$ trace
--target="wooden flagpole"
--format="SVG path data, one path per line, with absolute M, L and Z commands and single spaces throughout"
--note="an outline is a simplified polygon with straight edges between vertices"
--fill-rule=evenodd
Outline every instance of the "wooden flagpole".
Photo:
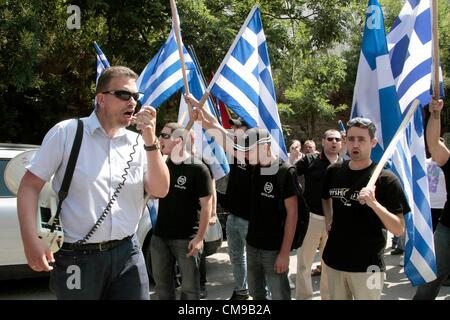
M 184 85 L 186 94 L 189 94 L 189 89 L 186 71 L 184 56 L 182 47 L 182 43 L 180 31 L 179 25 L 180 26 L 179 22 L 178 17 L 175 0 L 170 0 L 172 15 L 173 26 L 175 33 L 177 44 L 180 59 L 183 78 Z
M 187 74 L 186 70 L 183 50 L 180 29 L 180 25 L 177 12 L 176 4 L 175 0 L 170 0 L 172 16 L 173 26 L 175 34 L 178 49 L 180 60 L 185 92 L 186 95 L 189 95 L 189 86 L 187 78 Z M 189 115 L 189 121 L 186 127 L 188 131 L 192 128 L 193 124 L 192 116 L 193 112 L 192 106 L 188 104 L 187 108 Z
M 439 60 L 440 62 L 439 49 L 439 41 L 438 18 L 438 0 L 432 0 L 432 22 L 433 44 L 433 67 L 434 71 L 433 98 L 438 100 L 440 96 L 440 83 L 439 70 L 440 65 Z
M 388 160 L 392 155 L 397 146 L 397 143 L 406 128 L 418 106 L 420 102 L 418 99 L 415 99 L 412 104 L 410 108 L 404 118 L 397 131 L 383 154 L 383 155 L 376 167 L 366 187 L 368 188 L 374 186 L 385 165 Z

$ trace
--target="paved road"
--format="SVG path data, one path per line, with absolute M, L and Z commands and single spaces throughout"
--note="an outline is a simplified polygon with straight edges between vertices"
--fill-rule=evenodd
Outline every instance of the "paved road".
M 219 252 L 207 258 L 207 282 L 208 299 L 215 300 L 227 300 L 231 295 L 233 290 L 232 275 L 232 270 L 227 252 L 227 245 L 225 241 Z M 55 299 L 54 295 L 48 290 L 48 278 L 40 278 L 36 279 L 29 279 L 17 281 L 0 281 L 0 300 L 5 299 L 17 300 L 30 299 Z M 411 299 L 414 294 L 415 290 L 411 285 L 403 272 L 403 268 L 399 266 L 399 256 L 393 256 L 389 254 L 390 250 L 386 250 L 386 257 L 385 257 L 387 268 L 385 285 L 384 286 L 382 300 L 402 300 Z M 290 267 L 290 277 L 295 283 L 296 263 L 296 259 L 294 253 L 292 253 Z M 442 287 L 438 299 L 441 300 L 450 300 L 450 287 Z M 319 294 L 319 281 L 320 277 L 313 277 L 314 299 L 320 299 Z M 153 290 L 152 292 L 152 298 L 156 299 Z M 295 295 L 293 289 L 293 296 Z M 316 265 L 318 260 L 316 259 Z

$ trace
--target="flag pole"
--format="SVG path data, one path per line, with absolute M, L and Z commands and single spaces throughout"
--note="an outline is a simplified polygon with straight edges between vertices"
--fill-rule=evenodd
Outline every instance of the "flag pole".
M 383 154 L 383 155 L 376 167 L 366 187 L 369 188 L 374 186 L 385 165 L 390 157 L 391 157 L 397 146 L 397 143 L 404 132 L 419 104 L 420 103 L 418 99 L 415 99 L 396 132 L 391 141 L 389 145 Z
M 173 26 L 175 33 L 180 60 L 183 78 L 184 85 L 186 94 L 189 94 L 189 89 L 186 71 L 184 56 L 182 46 L 181 36 L 179 27 L 180 25 L 178 20 L 178 16 L 176 6 L 175 0 L 170 0 L 172 14 Z
M 439 41 L 438 18 L 438 0 L 432 0 L 432 18 L 433 46 L 433 64 L 434 74 L 433 97 L 434 99 L 438 100 L 440 96 L 440 73 L 439 66 L 440 68 L 439 59 Z
M 180 26 L 177 12 L 175 0 L 170 0 L 172 16 L 173 25 L 179 54 L 182 74 L 184 85 L 186 95 L 189 95 L 189 87 L 186 70 L 183 50 L 182 45 L 181 35 L 179 26 Z M 192 116 L 193 110 L 191 105 L 188 105 L 189 120 L 188 124 L 186 128 L 189 131 L 192 127 L 193 123 Z

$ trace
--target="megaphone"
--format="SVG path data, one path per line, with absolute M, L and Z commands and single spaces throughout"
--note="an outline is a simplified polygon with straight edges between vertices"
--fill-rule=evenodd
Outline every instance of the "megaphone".
M 51 186 L 51 181 L 45 183 L 39 195 L 38 202 L 38 207 L 36 215 L 37 230 L 39 237 L 49 245 L 50 249 L 54 252 L 58 251 L 61 247 L 64 240 L 62 224 L 59 219 L 55 219 L 57 208 L 57 196 Z M 4 180 L 7 187 L 13 194 L 17 195 L 20 183 L 26 171 L 26 167 L 34 157 L 36 153 L 36 150 L 29 150 L 19 154 L 8 162 L 4 172 Z

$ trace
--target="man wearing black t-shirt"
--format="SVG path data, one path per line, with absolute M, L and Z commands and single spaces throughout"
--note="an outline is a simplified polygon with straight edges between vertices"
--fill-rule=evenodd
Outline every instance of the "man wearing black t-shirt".
M 291 300 L 291 295 L 288 277 L 289 261 L 289 256 L 297 222 L 297 197 L 298 193 L 296 171 L 292 166 L 284 176 L 284 181 L 279 183 L 277 174 L 281 161 L 270 151 L 271 140 L 269 132 L 265 129 L 255 128 L 249 129 L 244 136 L 235 143 L 215 118 L 198 107 L 198 101 L 191 96 L 185 96 L 187 103 L 197 108 L 193 111 L 193 119 L 200 120 L 204 128 L 208 130 L 208 134 L 214 137 L 227 153 L 234 156 L 242 163 L 246 161 L 254 167 L 251 182 L 250 212 L 247 239 L 248 283 L 250 294 L 255 300 L 263 300 L 267 298 L 267 287 L 273 300 Z M 239 152 L 235 152 L 234 148 L 236 148 Z M 283 182 L 283 186 L 278 185 Z
M 434 241 L 436 258 L 437 274 L 437 278 L 432 282 L 419 286 L 413 300 L 430 300 L 435 299 L 439 292 L 441 285 L 447 280 L 450 275 L 450 185 L 450 151 L 443 142 L 439 139 L 441 131 L 440 115 L 443 107 L 443 100 L 433 100 L 428 108 L 431 113 L 426 130 L 426 137 L 429 151 L 433 159 L 443 170 L 445 177 L 445 183 L 447 191 L 447 199 L 443 211 L 436 229 L 434 233 Z
M 151 252 L 153 275 L 156 285 L 156 292 L 160 300 L 175 300 L 174 265 L 175 259 L 182 274 L 181 299 L 198 300 L 200 296 L 200 276 L 199 272 L 200 252 L 203 247 L 203 241 L 210 217 L 212 208 L 212 180 L 207 166 L 198 159 L 193 158 L 190 152 L 190 137 L 178 123 L 169 123 L 164 126 L 160 134 L 161 153 L 168 156 L 167 164 L 170 175 L 170 187 L 167 196 L 159 200 L 158 217 L 151 241 Z M 200 211 L 200 218 L 197 212 Z
M 327 226 L 329 233 L 323 255 L 323 259 L 328 272 L 330 299 L 363 299 L 367 300 L 380 299 L 384 278 L 385 264 L 383 258 L 384 249 L 386 245 L 385 229 L 398 236 L 404 232 L 404 214 L 410 211 L 407 201 L 397 177 L 391 171 L 383 170 L 373 188 L 365 188 L 376 166 L 370 158 L 371 150 L 377 143 L 375 136 L 375 126 L 369 119 L 361 118 L 354 118 L 348 122 L 347 141 L 348 152 L 351 160 L 331 165 L 326 172 L 322 193 L 322 202 L 326 221 L 331 221 Z M 358 242 L 351 241 L 358 238 Z
M 231 163 L 226 194 L 227 201 L 226 205 L 230 213 L 227 219 L 226 228 L 228 247 L 228 251 L 233 269 L 234 283 L 234 289 L 230 300 L 245 300 L 249 299 L 247 275 L 246 246 L 246 240 L 248 229 L 248 224 L 250 213 L 251 175 L 252 168 L 245 162 L 243 163 Z M 230 119 L 230 124 L 232 128 L 235 140 L 241 137 L 249 127 L 242 119 Z
M 298 176 L 303 176 L 305 181 L 304 186 L 304 198 L 310 210 L 310 217 L 307 232 L 302 245 L 297 251 L 296 299 L 301 300 L 312 299 L 313 293 L 311 274 L 311 267 L 318 247 L 322 256 L 328 236 L 321 200 L 321 192 L 326 171 L 330 164 L 343 160 L 339 155 L 342 145 L 342 138 L 340 133 L 336 130 L 331 129 L 326 131 L 323 135 L 322 144 L 324 150 L 320 153 L 312 153 L 306 155 L 296 163 L 297 172 Z M 329 299 L 327 269 L 321 270 L 320 289 L 321 298 L 325 300 Z
M 289 257 L 297 220 L 297 195 L 300 191 L 297 187 L 297 177 L 295 168 L 291 167 L 284 177 L 284 181 L 279 181 L 278 171 L 280 164 L 280 160 L 272 154 L 270 146 L 271 139 L 267 130 L 259 128 L 252 128 L 247 131 L 244 139 L 236 146 L 238 150 L 245 152 L 250 164 L 255 166 L 252 180 L 251 205 L 250 217 L 247 238 L 248 279 L 250 294 L 255 300 L 262 300 L 267 298 L 266 285 L 269 290 L 273 300 L 291 300 L 291 295 L 288 277 Z

